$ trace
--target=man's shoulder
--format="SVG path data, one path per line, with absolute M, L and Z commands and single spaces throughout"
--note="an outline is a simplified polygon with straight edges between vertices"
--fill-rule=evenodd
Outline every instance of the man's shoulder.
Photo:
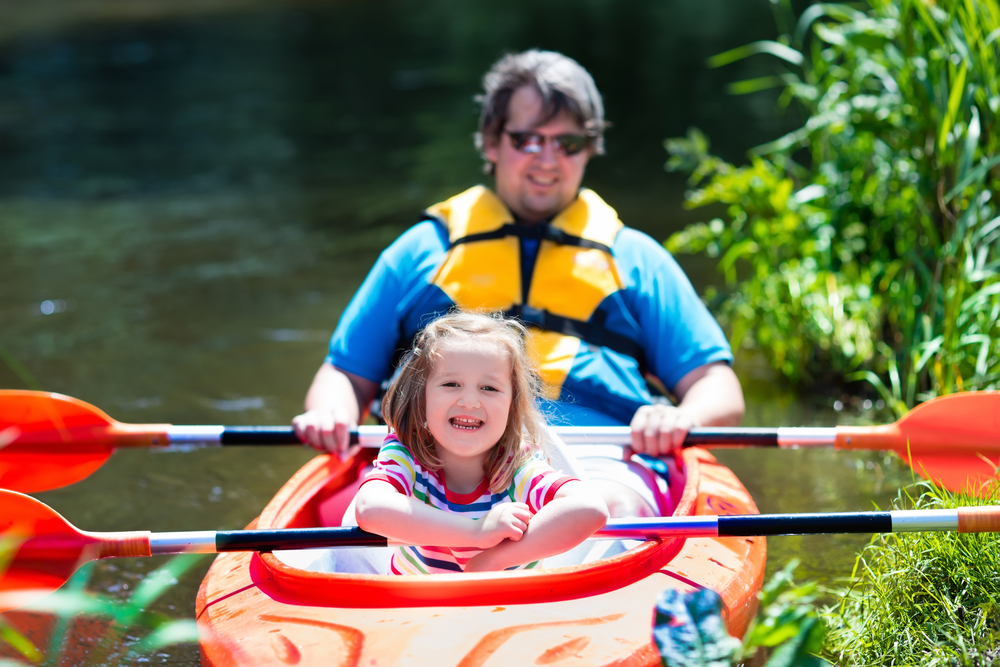
M 415 266 L 427 261 L 432 263 L 436 261 L 447 251 L 449 243 L 447 230 L 438 222 L 431 219 L 424 219 L 406 230 L 381 253 L 380 260 L 383 264 L 411 271 Z
M 663 245 L 645 233 L 625 225 L 619 232 L 615 239 L 612 251 L 616 260 L 624 267 L 651 268 L 657 265 L 673 266 L 675 262 L 672 255 L 667 251 Z

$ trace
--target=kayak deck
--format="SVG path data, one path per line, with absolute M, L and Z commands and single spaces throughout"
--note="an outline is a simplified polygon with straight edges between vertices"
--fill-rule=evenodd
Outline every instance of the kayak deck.
M 761 586 L 767 551 L 764 538 L 653 539 L 621 554 L 590 563 L 531 571 L 403 577 L 377 574 L 317 572 L 294 567 L 274 554 L 231 553 L 219 555 L 202 584 L 196 606 L 204 665 L 414 665 L 559 664 L 565 659 L 581 665 L 659 665 L 659 656 L 650 642 L 653 608 L 660 591 L 670 587 L 688 591 L 710 586 L 721 595 L 729 631 L 740 636 L 756 609 L 756 594 Z M 343 463 L 321 455 L 306 465 L 280 490 L 255 523 L 258 528 L 304 527 L 330 524 L 330 517 L 342 515 L 359 482 L 358 475 L 371 453 Z M 676 463 L 669 461 L 670 486 L 664 515 L 755 514 L 753 501 L 734 475 L 704 450 L 688 449 Z

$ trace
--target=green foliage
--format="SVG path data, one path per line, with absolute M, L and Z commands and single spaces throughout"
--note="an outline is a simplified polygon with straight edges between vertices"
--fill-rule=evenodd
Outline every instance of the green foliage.
M 694 129 L 686 139 L 667 140 L 669 170 L 692 170 L 688 206 L 724 205 L 728 219 L 693 225 L 671 237 L 665 245 L 673 252 L 704 252 L 717 258 L 728 285 L 720 313 L 730 329 L 734 347 L 760 348 L 774 367 L 793 381 L 869 379 L 898 414 L 925 398 L 963 390 L 995 388 L 1000 380 L 1000 130 L 1000 3 L 996 0 L 871 0 L 867 13 L 845 5 L 814 5 L 801 14 L 796 27 L 777 42 L 760 42 L 716 56 L 710 64 L 717 66 L 761 52 L 779 58 L 775 76 L 736 83 L 731 92 L 751 92 L 780 82 L 783 102 L 801 105 L 809 119 L 802 128 L 751 152 L 751 165 L 738 168 L 708 154 L 708 141 Z
M 204 557 L 197 554 L 173 557 L 162 567 L 152 572 L 143 580 L 129 600 L 119 601 L 84 591 L 94 563 L 89 563 L 80 568 L 63 587 L 31 605 L 31 611 L 54 614 L 58 619 L 45 655 L 0 616 L 0 639 L 14 648 L 34 664 L 59 665 L 62 661 L 62 649 L 65 645 L 70 619 L 82 616 L 101 616 L 111 621 L 106 634 L 98 643 L 87 664 L 96 665 L 104 663 L 107 647 L 114 641 L 119 641 L 125 631 L 146 630 L 147 634 L 130 649 L 120 664 L 131 664 L 143 655 L 172 644 L 198 641 L 198 631 L 195 621 L 188 619 L 172 619 L 160 613 L 147 611 L 147 607 Z M 30 664 L 17 661 L 0 661 L 0 667 Z
M 841 603 L 823 611 L 830 629 L 827 643 L 829 656 L 842 665 L 994 665 L 1000 656 L 1000 577 L 1000 537 L 996 533 L 914 532 L 876 536 L 858 557 L 849 587 L 840 592 Z M 997 503 L 1000 497 L 976 498 L 953 494 L 924 482 L 920 495 L 900 495 L 896 508 L 937 509 Z
M 817 585 L 813 582 L 802 585 L 795 585 L 792 575 L 798 564 L 798 560 L 793 560 L 773 576 L 760 592 L 760 610 L 746 632 L 739 658 L 744 659 L 752 657 L 760 650 L 772 650 L 765 667 L 821 667 L 829 663 L 818 656 L 824 648 L 825 627 L 815 606 Z

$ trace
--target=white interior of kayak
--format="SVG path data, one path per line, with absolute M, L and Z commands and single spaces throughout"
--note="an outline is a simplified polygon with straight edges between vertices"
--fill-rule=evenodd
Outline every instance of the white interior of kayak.
M 556 463 L 560 456 L 551 456 L 553 464 L 563 471 L 586 480 L 598 489 L 608 504 L 611 515 L 615 518 L 660 516 L 669 514 L 672 506 L 665 479 L 637 461 L 622 461 L 622 448 L 615 446 L 586 445 L 572 447 L 573 455 L 569 463 Z M 338 548 L 334 549 L 314 549 L 274 552 L 275 556 L 285 564 L 303 570 L 331 573 L 387 574 L 392 548 Z M 588 540 L 569 551 L 546 559 L 543 565 L 547 568 L 588 563 L 615 556 L 642 543 L 636 540 Z M 344 514 L 341 525 L 356 525 L 352 502 Z

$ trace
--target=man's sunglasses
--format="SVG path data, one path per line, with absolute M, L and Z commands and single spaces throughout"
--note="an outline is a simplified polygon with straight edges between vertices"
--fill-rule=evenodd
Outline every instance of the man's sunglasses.
M 513 147 L 520 152 L 526 154 L 536 154 L 541 152 L 546 141 L 552 140 L 556 151 L 566 156 L 576 155 L 584 150 L 590 145 L 591 137 L 574 134 L 562 134 L 554 136 L 547 136 L 534 132 L 515 132 L 503 131 L 510 137 Z

